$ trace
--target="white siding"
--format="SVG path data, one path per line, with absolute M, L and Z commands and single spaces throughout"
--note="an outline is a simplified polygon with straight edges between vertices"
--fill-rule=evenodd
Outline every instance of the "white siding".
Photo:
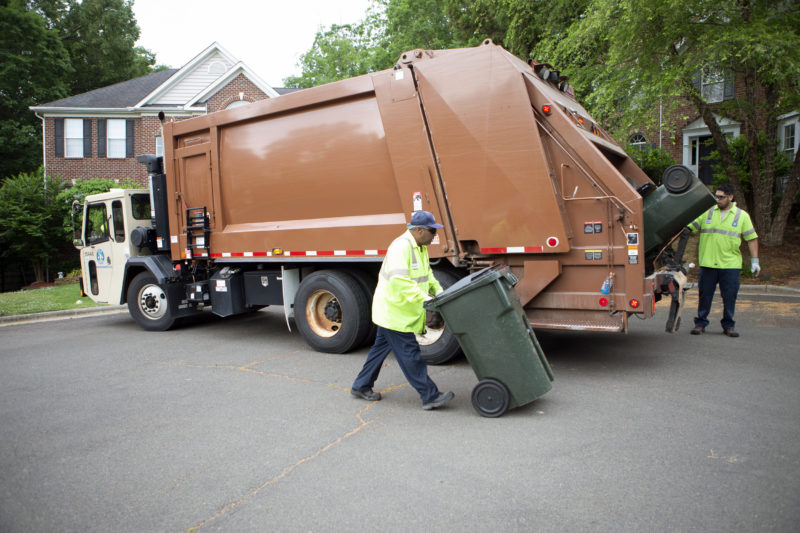
M 182 105 L 186 103 L 193 97 L 205 89 L 221 75 L 219 72 L 220 64 L 224 65 L 224 72 L 229 69 L 234 65 L 223 55 L 217 51 L 210 55 L 198 64 L 173 87 L 151 103 L 156 104 L 173 104 Z M 209 67 L 211 67 L 211 73 L 209 73 Z

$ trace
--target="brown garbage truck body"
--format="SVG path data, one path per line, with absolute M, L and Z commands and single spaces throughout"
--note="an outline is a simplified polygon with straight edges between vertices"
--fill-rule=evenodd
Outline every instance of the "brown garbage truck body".
M 661 294 L 671 294 L 677 309 L 684 272 L 666 244 L 713 201 L 712 196 L 686 168 L 675 168 L 658 188 L 572 97 L 570 86 L 551 66 L 524 62 L 489 41 L 475 48 L 435 51 L 414 50 L 402 55 L 394 68 L 183 121 L 163 123 L 165 157 L 139 156 L 148 166 L 152 184 L 149 191 L 119 191 L 118 208 L 124 211 L 133 198 L 150 202 L 151 220 L 112 215 L 127 227 L 109 229 L 107 242 L 94 226 L 83 228 L 83 284 L 90 296 L 99 300 L 100 278 L 110 288 L 104 292 L 107 303 L 127 302 L 132 315 L 146 329 L 163 330 L 206 307 L 222 317 L 271 305 L 282 306 L 310 345 L 320 351 L 343 352 L 363 345 L 374 331 L 370 318 L 370 304 L 380 265 L 389 243 L 403 232 L 414 210 L 428 210 L 444 225 L 428 250 L 437 275 L 446 287 L 469 272 L 495 264 L 507 264 L 521 281 L 515 288 L 534 328 L 624 332 L 632 314 L 650 317 Z M 457 354 L 458 344 L 445 329 L 419 336 L 427 362 L 443 362 Z M 106 263 L 97 257 L 101 246 L 121 245 L 125 258 Z M 93 197 L 86 200 L 84 219 L 91 226 Z M 98 199 L 112 213 L 114 198 Z

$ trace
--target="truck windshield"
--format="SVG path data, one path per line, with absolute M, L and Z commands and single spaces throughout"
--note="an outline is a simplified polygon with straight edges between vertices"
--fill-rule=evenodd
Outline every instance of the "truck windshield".
M 150 199 L 148 194 L 133 194 L 131 197 L 131 212 L 134 219 L 141 220 L 148 220 L 151 218 L 150 205 Z

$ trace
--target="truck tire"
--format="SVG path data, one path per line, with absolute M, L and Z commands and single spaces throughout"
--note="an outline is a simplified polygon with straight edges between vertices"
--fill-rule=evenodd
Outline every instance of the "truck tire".
M 364 338 L 360 346 L 373 345 L 377 332 L 377 325 L 372 322 L 371 317 L 371 305 L 373 298 L 375 289 L 377 285 L 377 277 L 371 272 L 358 268 L 348 268 L 342 270 L 355 278 L 359 283 L 367 299 L 369 310 L 368 318 L 370 325 Z
M 344 353 L 361 346 L 370 327 L 370 302 L 356 279 L 346 272 L 335 270 L 319 270 L 304 278 L 299 287 L 295 299 L 295 321 L 302 336 L 311 347 L 317 351 L 328 353 Z
M 134 319 L 143 329 L 151 331 L 167 331 L 179 322 L 174 316 L 167 297 L 167 291 L 157 283 L 155 276 L 149 272 L 141 272 L 133 279 L 128 288 L 127 295 L 127 303 L 129 312 Z
M 431 365 L 443 364 L 452 360 L 461 354 L 461 350 L 458 341 L 445 325 L 438 329 L 428 329 L 425 334 L 417 334 L 416 337 L 420 345 L 422 359 L 426 364 Z M 448 288 L 455 283 L 458 279 L 454 274 L 448 271 L 438 269 L 434 269 L 434 275 L 444 289 Z

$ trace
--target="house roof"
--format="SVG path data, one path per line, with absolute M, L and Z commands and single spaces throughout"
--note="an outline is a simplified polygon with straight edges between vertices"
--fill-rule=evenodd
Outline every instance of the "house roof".
M 150 93 L 175 74 L 180 69 L 168 69 L 80 94 L 41 105 L 36 108 L 75 108 L 128 108 L 134 106 Z
M 41 105 L 29 107 L 32 111 L 46 114 L 69 114 L 91 112 L 112 114 L 150 112 L 154 109 L 162 109 L 172 114 L 194 114 L 205 112 L 204 103 L 212 95 L 240 74 L 244 74 L 253 84 L 270 97 L 276 97 L 280 94 L 244 64 L 233 56 L 218 43 L 214 42 L 180 69 L 169 69 Z

